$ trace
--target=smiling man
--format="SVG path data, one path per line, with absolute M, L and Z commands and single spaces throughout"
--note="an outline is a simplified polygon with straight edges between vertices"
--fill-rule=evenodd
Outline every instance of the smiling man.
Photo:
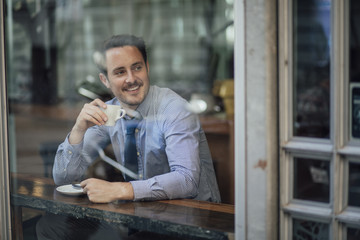
M 136 110 L 139 117 L 135 136 L 137 156 L 137 167 L 136 171 L 140 177 L 138 181 L 120 182 L 109 182 L 97 179 L 86 179 L 80 183 L 92 202 L 109 202 L 117 200 L 150 200 L 184 198 L 191 198 L 209 201 L 219 202 L 220 198 L 212 162 L 205 135 L 200 125 L 198 117 L 187 109 L 186 101 L 170 89 L 150 86 L 149 73 L 149 65 L 144 41 L 140 38 L 128 35 L 116 35 L 104 42 L 103 51 L 106 66 L 99 76 L 102 83 L 112 92 L 115 98 L 105 103 L 99 99 L 84 105 L 68 138 L 58 148 L 53 171 L 54 179 L 57 184 L 64 184 L 80 180 L 86 169 L 98 156 L 95 146 L 105 147 L 112 143 L 116 159 L 120 164 L 125 165 L 127 160 L 125 154 L 126 125 L 132 116 L 127 116 L 119 121 L 112 127 L 104 126 L 107 116 L 101 111 L 100 107 L 106 108 L 106 104 L 119 105 L 125 109 Z
M 117 200 L 152 200 L 190 198 L 207 201 L 220 202 L 220 198 L 212 161 L 206 138 L 197 116 L 188 110 L 186 101 L 170 89 L 150 86 L 149 73 L 149 65 L 144 41 L 140 38 L 128 35 L 116 35 L 104 42 L 103 51 L 105 65 L 99 76 L 102 83 L 116 96 L 105 104 L 100 98 L 84 105 L 70 133 L 63 143 L 59 146 L 55 160 L 53 171 L 54 180 L 57 185 L 66 184 L 81 180 L 81 185 L 91 201 L 98 203 L 105 203 Z M 126 182 L 110 182 L 93 178 L 82 180 L 83 175 L 92 162 L 98 157 L 97 147 L 104 148 L 111 143 L 117 161 L 121 164 L 126 166 L 129 160 L 126 153 L 127 123 L 134 120 L 136 115 L 136 130 L 134 134 L 136 146 L 135 167 L 134 171 L 138 174 L 139 180 L 130 179 L 125 176 Z M 109 104 L 120 106 L 130 112 L 137 112 L 131 116 L 126 116 L 116 122 L 114 127 L 105 126 L 107 115 L 99 109 L 104 108 Z

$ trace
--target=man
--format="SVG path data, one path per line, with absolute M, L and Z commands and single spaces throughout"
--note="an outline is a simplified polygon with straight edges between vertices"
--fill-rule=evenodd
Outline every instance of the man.
M 114 127 L 105 126 L 108 117 L 100 108 L 106 108 L 107 104 L 118 105 L 130 112 L 136 112 L 137 120 L 137 129 L 135 136 L 137 155 L 135 171 L 141 179 L 124 182 L 110 182 L 93 178 L 83 180 L 80 184 L 92 202 L 105 203 L 117 200 L 151 200 L 185 198 L 190 198 L 208 201 L 221 202 L 210 153 L 205 136 L 196 115 L 187 110 L 187 102 L 171 90 L 150 85 L 149 76 L 149 67 L 144 41 L 139 38 L 127 35 L 120 35 L 112 37 L 104 43 L 103 51 L 105 63 L 105 69 L 99 76 L 101 81 L 113 94 L 115 98 L 105 103 L 99 99 L 84 105 L 70 133 L 63 143 L 59 146 L 54 164 L 53 173 L 55 183 L 59 185 L 81 180 L 82 176 L 88 167 L 98 156 L 97 147 L 105 148 L 108 144 L 112 144 L 117 162 L 126 166 L 128 160 L 125 156 L 126 126 L 133 116 L 127 116 L 117 121 Z
M 103 51 L 107 70 L 99 75 L 101 81 L 114 94 L 115 98 L 105 104 L 99 99 L 84 105 L 71 132 L 63 144 L 59 146 L 54 165 L 53 173 L 56 184 L 66 184 L 80 179 L 79 170 L 82 174 L 91 163 L 88 159 L 93 160 L 97 157 L 96 146 L 104 147 L 110 143 L 112 144 L 117 161 L 125 165 L 124 153 L 126 119 L 122 119 L 113 127 L 104 126 L 107 116 L 101 111 L 100 107 L 106 108 L 106 104 L 119 105 L 126 109 L 136 110 L 141 116 L 136 137 L 138 155 L 138 172 L 142 180 L 126 182 L 109 182 L 97 179 L 86 179 L 80 183 L 92 202 L 110 202 L 116 200 L 150 200 L 184 198 L 192 198 L 209 201 L 219 202 L 220 198 L 210 154 L 205 136 L 196 115 L 187 110 L 185 100 L 170 90 L 150 86 L 149 75 L 149 65 L 143 40 L 133 36 L 125 35 L 112 36 L 104 45 Z

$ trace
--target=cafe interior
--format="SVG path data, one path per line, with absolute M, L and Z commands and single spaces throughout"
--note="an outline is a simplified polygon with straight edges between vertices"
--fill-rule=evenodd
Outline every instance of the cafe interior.
M 8 120 L 9 126 L 9 145 L 10 171 L 19 175 L 52 179 L 52 166 L 57 148 L 70 131 L 82 106 L 96 98 L 107 100 L 113 97 L 99 80 L 99 69 L 95 66 L 99 60 L 98 49 L 104 39 L 116 34 L 131 34 L 142 37 L 147 45 L 151 84 L 172 89 L 189 102 L 190 106 L 198 115 L 206 135 L 212 156 L 215 171 L 223 204 L 234 205 L 234 76 L 233 61 L 234 55 L 233 0 L 174 0 L 170 1 L 160 0 L 104 0 L 100 1 L 90 0 L 29 0 L 6 1 L 5 12 L 7 79 L 9 110 Z M 21 213 L 24 239 L 34 239 L 35 223 L 45 211 L 24 207 Z M 115 179 L 119 171 L 99 158 L 87 171 L 87 175 L 103 179 Z M 111 159 L 111 145 L 105 152 Z

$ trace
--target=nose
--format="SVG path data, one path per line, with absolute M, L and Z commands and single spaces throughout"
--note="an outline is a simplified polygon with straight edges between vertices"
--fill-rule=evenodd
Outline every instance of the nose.
M 131 71 L 128 71 L 128 75 L 126 81 L 127 83 L 131 83 L 135 82 L 135 77 L 133 71 L 129 70 Z

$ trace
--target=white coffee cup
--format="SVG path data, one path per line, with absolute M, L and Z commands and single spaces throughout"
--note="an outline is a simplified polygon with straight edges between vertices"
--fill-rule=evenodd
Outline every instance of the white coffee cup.
M 117 120 L 121 119 L 122 118 L 126 115 L 126 111 L 119 106 L 117 105 L 107 105 L 107 107 L 106 109 L 102 108 L 101 109 L 107 116 L 108 120 L 106 121 L 105 126 L 114 126 Z

